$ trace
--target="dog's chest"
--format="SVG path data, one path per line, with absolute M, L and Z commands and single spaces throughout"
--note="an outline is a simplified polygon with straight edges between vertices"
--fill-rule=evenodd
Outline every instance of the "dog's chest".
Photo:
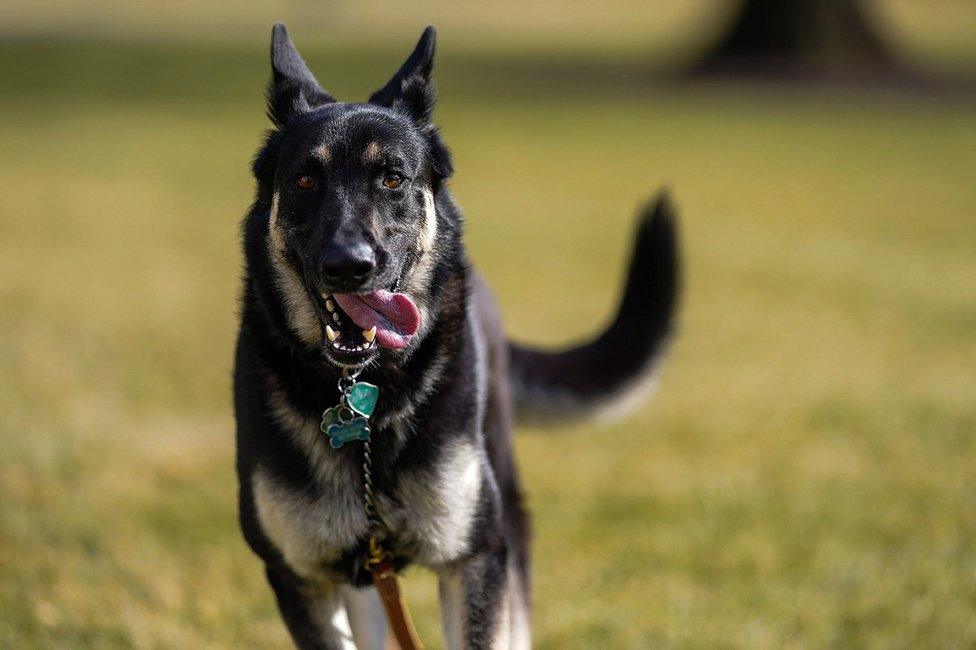
M 368 531 L 363 499 L 361 467 L 316 445 L 309 458 L 316 470 L 316 490 L 299 490 L 286 486 L 260 467 L 253 472 L 251 483 L 258 519 L 264 534 L 278 550 L 286 562 L 299 576 L 314 578 L 364 540 Z M 380 516 L 399 542 L 398 553 L 405 553 L 414 561 L 427 565 L 438 565 L 452 561 L 465 553 L 483 486 L 485 464 L 482 451 L 472 443 L 460 440 L 442 451 L 429 467 L 399 476 L 393 493 L 377 491 L 376 503 Z

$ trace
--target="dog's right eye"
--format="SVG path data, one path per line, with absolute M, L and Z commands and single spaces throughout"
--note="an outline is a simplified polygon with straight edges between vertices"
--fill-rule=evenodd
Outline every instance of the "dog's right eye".
M 303 175 L 298 177 L 295 181 L 295 185 L 302 190 L 308 190 L 314 187 L 315 183 L 314 179 L 307 175 Z

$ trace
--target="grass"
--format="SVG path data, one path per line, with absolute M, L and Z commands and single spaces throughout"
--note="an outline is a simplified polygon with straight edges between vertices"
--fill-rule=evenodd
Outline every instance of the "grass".
M 556 346 L 599 329 L 615 300 L 636 207 L 665 182 L 681 208 L 688 274 L 681 333 L 658 396 L 640 412 L 608 428 L 582 426 L 557 433 L 523 430 L 517 449 L 535 519 L 536 639 L 540 648 L 645 647 L 969 647 L 976 643 L 976 374 L 976 221 L 976 110 L 971 103 L 887 96 L 656 86 L 614 94 L 581 94 L 565 80 L 528 83 L 509 60 L 499 63 L 487 88 L 475 83 L 479 60 L 443 59 L 441 121 L 458 163 L 453 188 L 466 213 L 472 255 L 498 292 L 513 336 Z M 24 41 L 0 47 L 0 71 L 12 88 L 0 100 L 0 447 L 0 647 L 288 647 L 260 567 L 237 532 L 229 380 L 239 269 L 236 226 L 252 194 L 246 165 L 262 130 L 263 47 Z M 321 52 L 314 56 L 321 78 L 342 97 L 363 96 L 397 61 L 385 50 Z M 422 570 L 413 570 L 405 586 L 424 639 L 438 643 L 435 585 Z M 522 83 L 505 85 L 507 65 Z

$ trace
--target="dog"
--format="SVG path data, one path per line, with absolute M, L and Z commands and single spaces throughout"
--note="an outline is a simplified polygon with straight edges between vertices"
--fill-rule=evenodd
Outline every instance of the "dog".
M 248 545 L 263 561 L 282 616 L 296 645 L 302 648 L 385 648 L 388 629 L 381 602 L 366 566 L 377 520 L 382 526 L 382 543 L 398 570 L 415 563 L 433 570 L 438 578 L 444 641 L 448 648 L 524 648 L 530 645 L 530 580 L 529 527 L 512 448 L 512 425 L 517 417 L 555 424 L 614 411 L 647 395 L 673 333 L 680 278 L 676 220 L 669 199 L 663 193 L 640 217 L 622 301 L 611 325 L 591 342 L 559 352 L 534 349 L 507 340 L 494 299 L 464 252 L 462 216 L 448 189 L 453 159 L 432 119 L 435 92 L 431 77 L 436 33 L 429 27 L 395 75 L 365 103 L 341 103 L 321 88 L 279 22 L 273 29 L 267 111 L 273 126 L 252 162 L 257 194 L 241 225 L 245 263 L 234 377 L 240 525 Z M 379 387 L 375 409 L 347 441 L 324 434 L 323 410 L 338 404 L 343 376 Z M 364 508 L 366 445 L 352 437 L 369 433 L 373 520 Z

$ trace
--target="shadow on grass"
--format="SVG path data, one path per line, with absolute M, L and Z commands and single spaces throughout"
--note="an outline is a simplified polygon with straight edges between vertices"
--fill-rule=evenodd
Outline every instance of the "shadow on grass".
M 87 102 L 149 102 L 167 104 L 218 102 L 222 104 L 249 103 L 264 89 L 268 76 L 267 54 L 262 44 L 251 47 L 216 44 L 154 43 L 82 40 L 17 40 L 0 43 L 0 73 L 7 83 L 1 104 L 63 103 L 60 108 Z M 739 92 L 805 88 L 845 92 L 907 92 L 943 99 L 970 100 L 976 97 L 976 79 L 938 80 L 930 76 L 925 84 L 890 83 L 885 79 L 860 79 L 856 83 L 808 84 L 803 80 L 737 81 L 734 76 L 698 80 L 684 75 L 686 57 L 674 54 L 650 53 L 640 57 L 597 58 L 569 53 L 497 54 L 460 51 L 441 52 L 436 74 L 442 91 L 454 100 L 553 97 L 571 100 L 598 97 L 640 97 L 666 93 L 676 87 L 711 85 L 731 86 Z M 388 79 L 405 54 L 405 48 L 305 48 L 303 52 L 325 87 L 342 98 L 359 101 Z

